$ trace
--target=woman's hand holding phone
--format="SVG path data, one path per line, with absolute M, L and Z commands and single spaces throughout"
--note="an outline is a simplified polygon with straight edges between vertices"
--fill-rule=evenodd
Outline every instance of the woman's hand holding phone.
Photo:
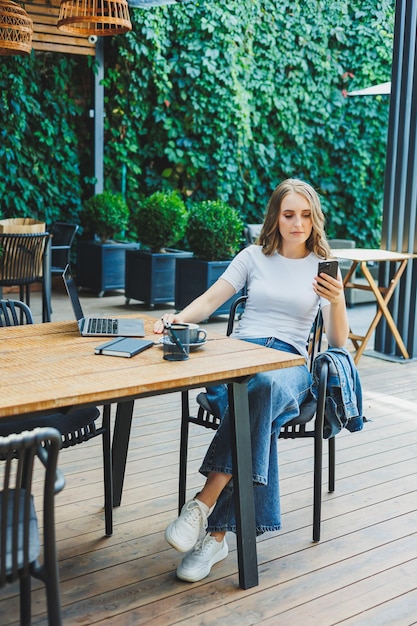
M 342 297 L 344 300 L 343 284 L 339 276 L 338 260 L 334 259 L 327 259 L 329 260 L 320 261 L 318 265 L 318 275 L 313 286 L 315 292 L 318 296 L 323 297 L 330 301 L 332 303 L 338 303 Z

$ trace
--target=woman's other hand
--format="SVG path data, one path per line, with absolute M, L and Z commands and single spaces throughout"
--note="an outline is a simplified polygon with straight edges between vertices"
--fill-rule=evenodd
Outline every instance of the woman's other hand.
M 183 320 L 181 316 L 174 314 L 164 314 L 160 319 L 155 322 L 154 327 L 154 334 L 162 334 L 164 330 L 165 323 L 173 324 L 171 323 L 183 323 Z

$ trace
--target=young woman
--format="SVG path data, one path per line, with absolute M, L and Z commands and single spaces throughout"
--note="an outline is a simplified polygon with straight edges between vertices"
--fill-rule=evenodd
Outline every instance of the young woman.
M 207 318 L 221 305 L 246 285 L 248 297 L 242 317 L 232 336 L 266 346 L 307 356 L 307 341 L 312 324 L 321 305 L 328 344 L 339 349 L 346 343 L 349 330 L 341 274 L 335 279 L 323 273 L 317 275 L 319 261 L 332 255 L 324 235 L 324 219 L 318 195 L 310 185 L 297 179 L 287 179 L 275 189 L 268 203 L 265 220 L 257 243 L 246 248 L 238 254 L 215 284 L 178 314 L 167 314 L 155 324 L 155 333 L 161 333 L 165 322 L 199 322 Z M 226 387 L 218 386 L 207 390 L 207 396 L 214 413 L 221 416 L 222 420 L 199 470 L 206 478 L 205 485 L 195 498 L 185 504 L 178 519 L 169 525 L 165 533 L 167 542 L 180 552 L 186 552 L 177 569 L 177 577 L 193 583 L 209 575 L 212 565 L 227 557 L 226 531 L 236 531 L 233 501 L 232 471 Z M 253 463 L 253 476 L 257 532 L 274 531 L 280 528 L 277 440 L 281 426 L 299 414 L 299 407 L 309 393 L 311 378 L 308 367 L 304 365 L 255 375 L 248 383 Z M 208 530 L 203 540 L 198 540 L 202 530 Z

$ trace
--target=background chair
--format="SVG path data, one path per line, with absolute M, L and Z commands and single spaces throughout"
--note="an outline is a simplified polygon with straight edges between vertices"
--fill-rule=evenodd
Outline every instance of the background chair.
M 247 246 L 255 243 L 256 239 L 259 237 L 263 224 L 261 223 L 259 224 L 247 224 L 244 228 L 245 246 Z
M 70 264 L 71 247 L 79 227 L 78 225 L 64 222 L 53 222 L 47 229 L 51 238 L 51 275 L 62 275 L 66 266 Z
M 318 396 L 317 402 L 311 398 L 301 405 L 300 415 L 283 426 L 280 431 L 279 438 L 289 439 L 312 438 L 314 443 L 314 474 L 313 497 L 313 542 L 320 541 L 322 485 L 323 432 L 325 412 L 325 401 L 328 373 L 328 367 L 325 363 L 320 372 Z M 197 416 L 190 415 L 188 391 L 183 391 L 182 396 L 182 410 L 180 444 L 179 483 L 179 503 L 178 507 L 179 512 L 186 501 L 186 486 L 189 425 L 194 424 L 216 430 L 220 423 L 220 418 L 213 414 L 204 392 L 199 393 L 196 399 L 198 405 Z M 322 331 L 322 321 L 320 311 L 313 325 L 309 346 L 310 371 L 312 370 L 314 359 L 317 353 L 321 349 Z M 335 486 L 335 440 L 334 437 L 328 439 L 329 454 L 328 471 L 328 491 L 333 493 Z M 232 305 L 228 321 L 227 332 L 228 337 L 232 332 L 238 307 L 245 304 L 247 296 L 239 296 Z
M 59 577 L 56 549 L 55 530 L 54 497 L 64 486 L 63 476 L 57 469 L 57 462 L 61 441 L 58 431 L 51 428 L 44 428 L 0 438 L 0 473 L 2 480 L 0 495 L 0 588 L 19 579 L 20 585 L 20 610 L 21 624 L 31 624 L 31 576 L 43 581 L 46 588 L 49 626 L 58 626 L 62 625 Z M 35 457 L 40 459 L 45 468 L 43 488 L 43 563 L 37 561 L 41 550 L 37 519 L 32 492 L 32 482 Z
M 100 411 L 95 407 L 74 410 L 67 413 L 22 416 L 20 420 L 9 422 L 3 417 L 0 421 L 0 437 L 25 430 L 30 430 L 36 427 L 54 427 L 61 433 L 62 448 L 68 448 L 87 441 L 98 436 L 102 436 L 104 483 L 105 532 L 108 537 L 113 533 L 113 490 L 112 465 L 110 439 L 110 405 L 104 405 L 101 427 L 97 425 L 96 421 L 100 415 Z M 0 300 L 0 326 L 12 326 L 22 323 L 33 324 L 33 318 L 30 310 L 25 303 L 13 300 Z M 24 317 L 23 323 L 19 318 L 22 313 Z
M 49 238 L 49 232 L 20 234 L 10 234 L 0 233 L 0 249 L 2 253 L 0 257 L 0 297 L 2 287 L 9 286 L 19 286 L 20 300 L 30 306 L 30 286 L 39 281 L 42 285 L 42 316 L 44 322 L 50 321 L 50 283 L 47 266 Z

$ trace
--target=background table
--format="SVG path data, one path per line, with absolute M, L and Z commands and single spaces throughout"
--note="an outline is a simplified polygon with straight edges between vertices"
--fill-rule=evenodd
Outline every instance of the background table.
M 356 350 L 354 361 L 358 362 L 371 336 L 383 316 L 384 316 L 404 359 L 408 359 L 409 355 L 392 316 L 388 308 L 388 304 L 403 274 L 410 259 L 417 257 L 415 254 L 376 249 L 346 248 L 348 249 L 335 249 L 334 253 L 338 258 L 353 261 L 343 281 L 345 288 L 350 287 L 370 291 L 375 295 L 377 306 L 377 311 L 365 335 L 357 335 L 350 330 L 349 337 L 352 341 Z M 397 265 L 388 287 L 378 286 L 373 277 L 367 265 L 368 262 L 385 262 L 396 263 Z M 350 281 L 358 265 L 368 283 L 368 285 Z

